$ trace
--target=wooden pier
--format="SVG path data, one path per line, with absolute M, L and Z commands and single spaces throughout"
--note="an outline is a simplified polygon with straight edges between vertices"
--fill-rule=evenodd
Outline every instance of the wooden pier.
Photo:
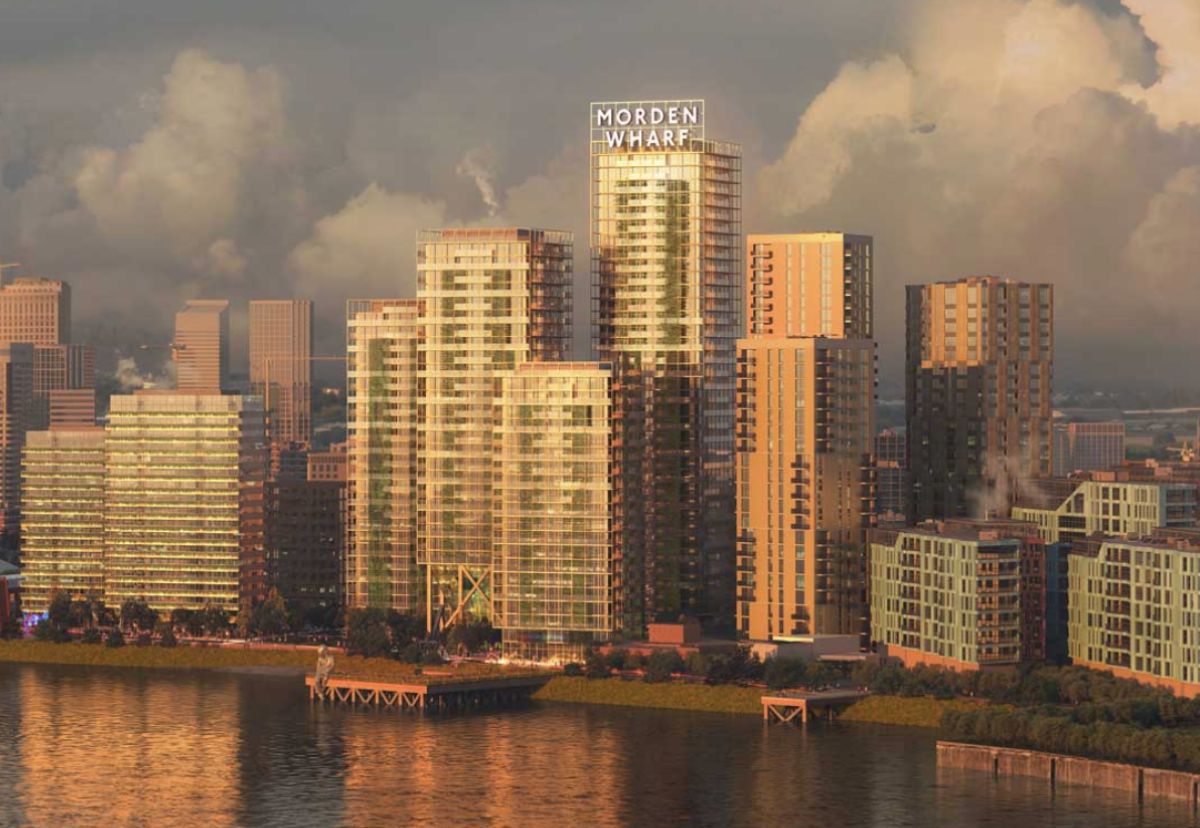
M 867 691 L 853 690 L 829 690 L 814 692 L 792 692 L 762 697 L 763 711 L 763 720 L 769 724 L 776 722 L 787 724 L 798 720 L 802 723 L 807 723 L 810 713 L 815 714 L 822 710 L 826 712 L 830 720 L 834 719 L 837 710 L 844 708 L 868 696 Z
M 324 694 L 319 693 L 313 676 L 306 677 L 310 700 L 374 706 L 435 711 L 463 711 L 514 706 L 525 701 L 538 689 L 550 680 L 550 674 L 460 681 L 441 682 L 435 681 L 402 683 L 362 680 L 336 676 L 329 679 Z

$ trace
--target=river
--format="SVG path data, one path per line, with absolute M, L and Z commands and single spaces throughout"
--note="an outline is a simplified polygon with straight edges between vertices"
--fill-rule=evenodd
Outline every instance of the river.
M 520 710 L 448 717 L 310 705 L 300 679 L 197 672 L 136 671 L 0 663 L 0 828 L 75 828 L 133 826 L 184 828 L 343 826 L 518 826 L 525 828 L 720 826 L 931 826 L 1027 828 L 1046 826 L 1200 826 L 1188 805 L 1160 801 L 1141 806 L 1124 794 L 1081 788 L 1050 789 L 1043 780 L 995 779 L 983 773 L 937 771 L 931 733 L 915 729 L 814 723 L 806 729 L 764 725 L 757 718 L 534 703 Z

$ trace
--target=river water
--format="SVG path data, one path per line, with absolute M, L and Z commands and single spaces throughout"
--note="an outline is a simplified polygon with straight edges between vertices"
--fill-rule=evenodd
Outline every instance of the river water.
M 1200 825 L 1188 805 L 1160 802 L 1140 806 L 1124 794 L 1081 788 L 1050 789 L 1046 782 L 936 770 L 933 735 L 917 729 L 813 723 L 806 729 L 764 725 L 755 718 L 535 703 L 524 709 L 456 717 L 312 706 L 300 679 L 194 672 L 134 671 L 0 663 L 0 828 L 86 828 L 90 826 L 146 826 L 150 828 L 223 828 L 227 826 L 355 826 L 515 826 L 539 828 L 714 826 L 1002 826 L 1006 828 Z

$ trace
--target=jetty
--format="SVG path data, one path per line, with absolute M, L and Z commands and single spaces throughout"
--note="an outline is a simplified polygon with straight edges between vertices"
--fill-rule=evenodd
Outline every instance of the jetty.
M 825 710 L 829 719 L 833 719 L 838 711 L 868 696 L 868 691 L 853 689 L 837 689 L 811 692 L 796 691 L 762 696 L 763 720 L 768 723 L 793 723 L 797 720 L 805 724 L 811 715 Z
M 306 677 L 310 700 L 346 704 L 445 712 L 512 707 L 523 703 L 550 680 L 551 674 L 500 676 L 462 680 L 446 680 L 436 675 L 416 676 L 394 681 L 363 679 L 336 675 L 328 679 L 323 695 L 318 689 L 313 675 Z

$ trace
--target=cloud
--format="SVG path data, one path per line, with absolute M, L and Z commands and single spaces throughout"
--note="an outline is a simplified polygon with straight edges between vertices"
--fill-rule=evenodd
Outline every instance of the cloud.
M 180 53 L 164 80 L 157 122 L 136 144 L 122 151 L 101 147 L 87 150 L 73 182 L 82 208 L 94 220 L 104 241 L 129 253 L 189 261 L 238 231 L 248 186 L 264 169 L 288 165 L 292 140 L 283 107 L 283 81 L 275 70 L 268 68 L 250 71 L 239 65 L 218 62 L 196 49 Z
M 297 246 L 288 259 L 289 268 L 295 275 L 296 295 L 313 297 L 326 306 L 336 304 L 343 317 L 345 298 L 402 298 L 415 296 L 415 238 L 418 230 L 450 225 L 444 204 L 408 193 L 391 193 L 373 182 L 337 212 L 318 221 L 310 238 Z
M 1163 127 L 1169 129 L 1184 124 L 1200 125 L 1200 4 L 1193 0 L 1125 0 L 1125 4 L 1132 13 L 1139 16 L 1140 22 L 1148 37 L 1157 44 L 1157 61 L 1160 73 L 1157 81 L 1147 87 L 1130 85 L 1121 90 L 1133 100 L 1144 101 Z
M 1183 34 L 1160 35 L 1158 25 L 1139 31 L 1131 18 L 1057 0 L 931 0 L 920 5 L 907 40 L 894 54 L 846 64 L 805 109 L 786 151 L 757 175 L 755 194 L 770 210 L 765 221 L 775 229 L 834 227 L 877 236 L 876 316 L 886 372 L 896 378 L 903 355 L 901 285 L 985 273 L 1056 283 L 1058 380 L 1143 380 L 1149 348 L 1200 348 L 1200 336 L 1188 321 L 1200 312 L 1200 296 L 1187 286 L 1194 281 L 1194 166 L 1200 162 L 1200 144 L 1187 132 L 1164 124 L 1164 112 L 1178 113 L 1184 102 L 1156 93 L 1181 63 L 1172 55 L 1190 41 Z M 1142 22 L 1188 21 L 1195 0 L 1129 0 L 1130 7 L 1142 7 Z M 1142 36 L 1153 38 L 1164 75 L 1141 96 Z M 1137 333 L 1144 326 L 1156 328 L 1153 337 Z

